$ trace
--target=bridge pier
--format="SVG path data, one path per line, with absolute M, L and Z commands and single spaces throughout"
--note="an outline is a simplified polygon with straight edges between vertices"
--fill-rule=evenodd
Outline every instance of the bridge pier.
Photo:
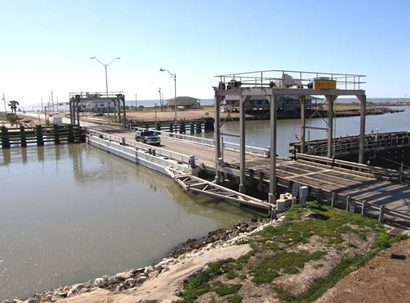
M 270 142 L 271 140 L 270 153 L 270 178 L 269 191 L 268 198 L 270 203 L 276 203 L 276 165 L 277 143 L 277 101 L 280 96 L 278 95 L 274 95 L 272 90 L 271 96 L 269 96 L 271 108 L 270 109 L 271 134 Z
M 334 132 L 333 128 L 334 124 L 333 120 L 334 116 L 334 101 L 336 100 L 337 96 L 327 96 L 329 95 L 325 96 L 328 102 L 328 130 L 327 128 L 328 136 L 327 156 L 329 158 L 333 158 L 334 154 L 333 147 L 333 132 Z
M 359 99 L 361 107 L 360 108 L 360 119 L 359 148 L 358 163 L 364 164 L 364 150 L 365 134 L 366 114 L 366 95 L 362 94 L 364 95 L 357 95 L 358 100 Z
M 306 139 L 305 138 L 306 128 L 305 109 L 305 102 L 306 96 L 299 96 L 300 106 L 301 127 L 301 134 L 300 138 L 301 144 L 301 153 L 305 153 L 305 143 Z
M 216 170 L 215 177 L 215 181 L 217 184 L 220 183 L 221 179 L 221 174 L 219 170 L 219 164 L 221 156 L 221 141 L 220 120 L 220 104 L 223 99 L 223 97 L 217 95 L 215 90 L 215 96 L 214 109 L 215 115 L 214 126 L 214 130 L 215 152 L 215 166 Z

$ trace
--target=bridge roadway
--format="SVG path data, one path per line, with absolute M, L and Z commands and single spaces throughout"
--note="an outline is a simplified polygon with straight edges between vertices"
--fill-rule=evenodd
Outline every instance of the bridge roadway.
M 365 201 L 370 205 L 379 207 L 384 206 L 390 210 L 397 211 L 405 214 L 410 215 L 410 185 L 397 184 L 387 181 L 378 180 L 374 175 L 360 173 L 353 170 L 341 169 L 328 165 L 315 163 L 307 161 L 290 161 L 277 159 L 277 175 L 278 179 L 306 185 L 312 188 L 320 189 L 327 193 L 334 192 L 342 196 L 349 196 L 354 200 L 361 201 Z M 205 166 L 215 168 L 214 157 L 214 147 L 175 138 L 161 137 L 162 143 L 161 148 L 187 155 L 196 155 L 198 164 L 204 163 Z M 258 176 L 260 170 L 265 176 L 264 181 L 269 183 L 269 159 L 261 156 L 247 154 L 246 161 L 247 172 L 250 168 L 255 172 L 254 176 Z M 231 150 L 224 150 L 224 160 L 232 170 L 233 173 L 238 172 L 239 152 Z M 134 133 L 127 133 L 111 133 L 134 141 Z
M 160 148 L 170 150 L 187 156 L 186 158 L 191 155 L 195 155 L 197 159 L 197 163 L 199 166 L 202 162 L 206 167 L 208 167 L 215 169 L 215 149 L 213 146 L 200 144 L 190 141 L 179 139 L 175 137 L 161 137 L 161 144 Z M 224 149 L 224 161 L 227 163 L 233 163 L 238 162 L 239 158 L 239 152 L 227 149 Z M 125 133 L 112 133 L 110 134 L 126 138 L 130 140 L 134 140 L 135 132 L 127 132 Z M 246 154 L 246 160 L 249 161 L 261 159 L 264 157 L 256 155 Z
M 379 180 L 370 174 L 362 174 L 356 171 L 350 171 L 341 169 L 327 165 L 304 161 L 279 161 L 277 165 L 277 177 L 280 179 L 293 182 L 304 185 L 330 193 L 334 192 L 341 196 L 349 196 L 354 200 L 361 201 L 365 201 L 371 205 L 379 207 L 384 206 L 391 210 L 401 212 L 410 215 L 410 185 L 392 183 L 389 181 Z M 260 159 L 262 160 L 251 161 L 247 163 L 247 169 L 251 169 L 255 171 L 260 171 L 267 176 L 269 176 L 269 159 Z

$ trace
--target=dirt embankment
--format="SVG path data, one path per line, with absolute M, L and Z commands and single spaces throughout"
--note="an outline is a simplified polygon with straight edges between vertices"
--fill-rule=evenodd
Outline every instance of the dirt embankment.
M 351 273 L 347 277 L 340 281 L 322 297 L 315 303 L 339 303 L 350 302 L 373 303 L 385 303 L 389 302 L 396 303 L 406 303 L 410 301 L 410 240 L 406 240 L 395 244 L 390 248 L 379 253 L 365 266 Z
M 299 206 L 292 208 L 283 216 L 275 221 L 264 220 L 242 223 L 227 229 L 218 230 L 199 240 L 190 239 L 161 262 L 146 267 L 132 270 L 111 276 L 103 276 L 92 281 L 64 287 L 35 296 L 25 303 L 54 302 L 68 303 L 91 302 L 131 303 L 141 302 L 178 302 L 197 303 L 214 302 L 218 303 L 229 302 L 257 303 L 274 302 L 310 302 L 321 297 L 318 302 L 408 302 L 410 277 L 410 240 L 402 242 L 380 253 L 363 268 L 358 270 L 375 251 L 402 238 L 387 236 L 386 230 L 379 225 L 377 221 L 316 203 L 308 203 L 306 207 Z M 346 279 L 336 282 L 353 271 Z M 393 253 L 395 258 L 391 259 Z

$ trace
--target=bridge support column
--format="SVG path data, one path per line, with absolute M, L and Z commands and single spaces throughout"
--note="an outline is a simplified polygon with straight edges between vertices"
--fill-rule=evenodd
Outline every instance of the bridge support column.
M 268 97 L 270 102 L 270 139 L 271 143 L 270 150 L 270 172 L 269 195 L 269 203 L 276 203 L 276 156 L 277 150 L 276 146 L 277 130 L 277 100 L 279 96 L 274 95 L 272 90 L 271 96 Z
M 214 111 L 215 113 L 214 127 L 214 131 L 215 153 L 215 169 L 216 167 L 215 181 L 217 184 L 220 183 L 221 179 L 221 172 L 220 174 L 219 169 L 221 154 L 221 143 L 220 122 L 220 103 L 222 98 L 217 96 L 215 93 Z
M 364 162 L 365 132 L 366 116 L 366 95 L 358 95 L 357 97 L 359 100 L 361 105 L 360 110 L 360 125 L 359 144 L 359 148 L 358 163 L 359 163 L 363 164 Z
M 246 142 L 245 137 L 245 106 L 246 98 L 241 95 L 240 98 L 240 105 L 239 103 L 240 111 L 240 177 L 239 192 L 244 193 L 246 192 L 246 182 L 245 177 L 246 179 L 245 173 L 246 169 L 245 156 L 246 158 L 245 147 Z
M 300 106 L 301 127 L 301 136 L 300 134 L 301 148 L 300 153 L 305 153 L 305 131 L 306 127 L 305 112 L 305 96 L 299 96 Z
M 326 98 L 328 102 L 328 130 L 327 128 L 328 133 L 327 152 L 327 156 L 328 158 L 332 158 L 334 157 L 333 144 L 333 128 L 334 122 L 333 124 L 334 110 L 334 101 L 336 100 L 337 96 L 326 96 Z

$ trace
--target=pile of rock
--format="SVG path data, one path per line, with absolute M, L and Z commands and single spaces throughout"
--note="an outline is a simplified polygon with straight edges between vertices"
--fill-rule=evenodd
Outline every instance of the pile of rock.
M 95 288 L 107 289 L 115 293 L 123 291 L 127 289 L 133 288 L 141 284 L 149 278 L 158 275 L 168 264 L 168 259 L 165 259 L 154 266 L 148 266 L 124 272 L 111 276 L 105 275 L 94 280 L 69 286 L 61 287 L 51 291 L 36 295 L 24 301 L 16 299 L 3 301 L 2 303 L 31 303 L 50 302 L 54 302 L 61 299 L 88 292 Z
M 169 254 L 171 257 L 176 258 L 183 254 L 202 248 L 206 246 L 211 243 L 215 244 L 219 242 L 223 242 L 233 238 L 241 234 L 251 232 L 262 224 L 269 222 L 269 219 L 258 218 L 260 219 L 253 219 L 248 223 L 239 223 L 231 227 L 222 229 L 218 229 L 214 231 L 209 232 L 206 236 L 200 239 L 189 239 Z

